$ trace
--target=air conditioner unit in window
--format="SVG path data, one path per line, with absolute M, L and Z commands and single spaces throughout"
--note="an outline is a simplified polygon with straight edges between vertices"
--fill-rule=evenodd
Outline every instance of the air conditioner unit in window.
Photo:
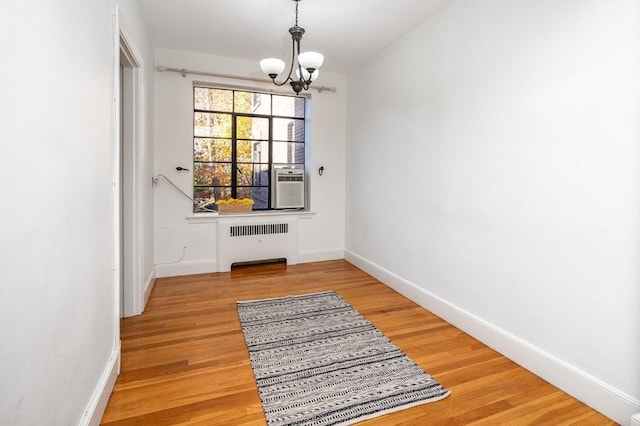
M 295 168 L 274 168 L 275 198 L 274 208 L 278 209 L 291 208 L 301 208 L 305 207 L 305 193 L 304 170 Z

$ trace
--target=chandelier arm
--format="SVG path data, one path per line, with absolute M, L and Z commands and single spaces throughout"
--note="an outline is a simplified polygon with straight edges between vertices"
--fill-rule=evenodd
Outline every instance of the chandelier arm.
M 290 68 L 288 75 L 286 79 L 280 83 L 276 82 L 275 77 L 271 78 L 274 85 L 278 86 L 282 86 L 293 80 L 291 77 L 293 69 L 294 64 L 295 54 L 296 40 L 292 38 L 292 60 Z
M 308 73 L 309 74 L 308 81 L 304 76 L 303 69 L 302 65 L 301 65 L 298 60 L 299 80 L 301 83 L 304 90 L 308 90 L 310 86 L 311 82 L 311 77 L 312 73 Z M 298 49 L 297 53 L 299 57 L 300 55 L 300 45 L 298 42 Z M 306 71 L 308 72 L 308 70 L 304 70 Z
M 297 95 L 303 90 L 308 90 L 305 83 L 304 77 L 302 72 L 302 68 L 299 62 L 300 61 L 296 61 L 298 74 L 298 78 L 296 79 L 291 78 L 291 83 L 292 88 Z M 300 55 L 300 38 L 297 38 L 294 48 L 292 52 L 292 72 L 294 64 L 293 60 L 295 57 Z M 297 7 L 297 1 L 296 4 Z
M 286 81 L 285 82 L 289 81 L 293 81 L 292 75 L 294 67 L 294 65 L 296 62 L 296 45 L 299 52 L 299 43 L 301 42 L 294 37 L 292 37 L 292 48 L 291 63 L 289 73 Z M 297 3 L 296 1 L 296 5 L 297 7 Z
M 311 82 L 311 77 L 312 73 L 309 73 L 308 70 L 304 69 L 298 60 L 298 70 L 299 76 L 298 80 L 303 88 L 304 90 L 308 90 L 310 86 Z M 300 42 L 298 39 L 297 48 L 297 55 L 299 58 L 300 54 Z M 308 80 L 304 78 L 303 70 L 308 72 L 309 75 Z
M 302 68 L 299 62 L 297 61 L 296 60 L 298 70 L 299 78 L 298 76 L 298 81 L 304 81 L 304 78 L 302 72 Z M 297 52 L 294 49 L 292 56 L 298 56 L 300 55 L 300 42 L 299 40 L 296 46 L 297 48 Z

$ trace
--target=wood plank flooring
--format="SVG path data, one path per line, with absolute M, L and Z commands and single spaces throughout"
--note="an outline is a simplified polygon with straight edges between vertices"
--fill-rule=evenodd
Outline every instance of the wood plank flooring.
M 238 268 L 232 272 L 157 279 L 146 310 L 142 315 L 121 320 L 122 369 L 102 420 L 102 425 L 266 425 L 236 311 L 235 301 L 256 299 L 330 290 L 336 291 L 452 393 L 447 399 L 433 403 L 411 408 L 363 422 L 362 425 L 615 425 L 615 423 L 395 292 L 347 262 L 341 260 L 289 266 L 278 264 Z

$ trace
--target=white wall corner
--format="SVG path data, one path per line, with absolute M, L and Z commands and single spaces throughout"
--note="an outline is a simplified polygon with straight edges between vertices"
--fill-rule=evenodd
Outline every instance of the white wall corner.
M 146 281 L 145 280 L 144 300 L 141 313 L 144 312 L 155 283 L 156 275 L 156 267 L 154 266 L 151 271 Z
M 640 410 L 640 402 L 590 375 L 519 338 L 441 298 L 367 259 L 345 248 L 345 259 L 401 294 L 492 348 L 567 393 L 620 424 L 625 424 L 631 416 L 631 426 L 640 426 L 640 413 L 632 415 Z
M 109 358 L 106 366 L 96 388 L 93 393 L 86 409 L 80 421 L 80 426 L 98 426 L 101 420 L 120 371 L 120 362 L 121 346 L 120 341 L 117 341 Z
M 158 278 L 176 276 L 180 276 L 207 273 L 213 273 L 217 272 L 217 264 L 216 260 L 205 260 L 201 261 L 185 261 L 169 264 L 157 264 L 155 268 L 155 276 Z
M 300 251 L 298 259 L 299 263 L 305 263 L 325 261 L 331 260 L 344 259 L 344 249 L 340 248 L 341 249 L 322 250 L 318 250 Z

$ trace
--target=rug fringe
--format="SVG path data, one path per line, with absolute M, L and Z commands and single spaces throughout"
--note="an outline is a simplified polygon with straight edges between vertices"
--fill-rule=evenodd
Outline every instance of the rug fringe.
M 385 410 L 380 411 L 351 420 L 344 422 L 336 424 L 336 426 L 346 426 L 356 424 L 361 422 L 365 420 L 368 420 L 383 416 L 384 415 L 396 412 L 406 409 L 439 401 L 448 397 L 451 393 L 451 391 L 447 391 L 447 393 L 438 397 L 434 397 L 428 400 L 418 401 L 414 403 L 395 407 Z

